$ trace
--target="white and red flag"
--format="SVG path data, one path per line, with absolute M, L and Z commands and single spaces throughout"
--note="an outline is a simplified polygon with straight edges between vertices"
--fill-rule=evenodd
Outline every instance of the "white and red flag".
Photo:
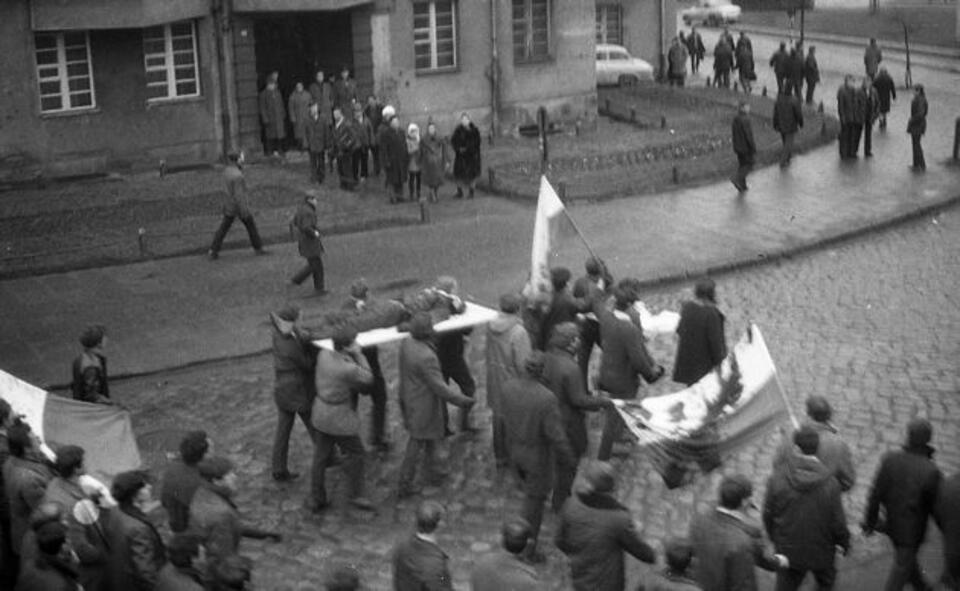
M 566 209 L 558 195 L 545 176 L 541 176 L 541 180 L 532 241 L 530 276 L 523 295 L 529 300 L 538 300 L 549 299 L 552 289 L 550 278 L 550 259 L 562 237 L 576 234 L 576 229 Z

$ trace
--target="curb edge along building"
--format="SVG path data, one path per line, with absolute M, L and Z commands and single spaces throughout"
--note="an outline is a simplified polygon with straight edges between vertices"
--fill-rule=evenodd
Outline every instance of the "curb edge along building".
M 451 133 L 461 112 L 468 111 L 484 132 L 514 133 L 519 125 L 535 122 L 537 107 L 545 105 L 552 119 L 591 126 L 596 120 L 595 42 L 622 43 L 635 55 L 657 65 L 666 42 L 664 23 L 675 23 L 675 0 L 2 0 L 0 10 L 0 181 L 92 173 L 166 161 L 172 165 L 213 161 L 226 151 L 242 148 L 254 154 L 262 151 L 257 97 L 268 71 L 279 70 L 281 91 L 287 96 L 298 79 L 308 86 L 316 69 L 323 69 L 330 79 L 346 65 L 354 74 L 361 98 L 372 92 L 397 108 L 403 121 L 425 122 L 432 117 L 444 135 Z

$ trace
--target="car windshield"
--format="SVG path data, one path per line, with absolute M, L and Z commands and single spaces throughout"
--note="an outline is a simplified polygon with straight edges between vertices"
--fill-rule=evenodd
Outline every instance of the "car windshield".
M 624 61 L 630 59 L 629 55 L 623 52 L 611 52 L 610 59 L 615 60 L 619 60 Z
M 597 52 L 596 55 L 596 60 L 599 61 L 606 61 L 607 59 L 607 53 L 605 52 Z

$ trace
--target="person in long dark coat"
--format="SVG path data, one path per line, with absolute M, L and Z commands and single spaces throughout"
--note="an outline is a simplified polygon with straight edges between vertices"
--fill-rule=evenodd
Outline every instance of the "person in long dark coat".
M 701 36 L 695 27 L 691 27 L 690 32 L 686 39 L 687 47 L 691 62 L 691 72 L 694 74 L 698 73 L 700 64 L 704 58 L 706 49 Z
M 720 364 L 726 356 L 727 352 L 725 337 L 725 317 L 717 306 L 715 282 L 709 278 L 697 282 L 694 291 L 695 300 L 684 302 L 681 307 L 680 318 L 677 329 L 678 343 L 672 380 L 689 386 L 694 384 Z
M 385 182 L 390 192 L 390 204 L 403 202 L 403 189 L 407 179 L 408 169 L 408 155 L 405 134 L 401 128 L 400 119 L 396 115 L 384 116 L 385 121 L 378 136 L 382 168 L 384 172 Z M 388 109 L 392 112 L 392 107 L 387 106 L 384 111 Z
M 393 591 L 453 591 L 453 586 L 448 564 L 448 555 L 441 549 L 436 540 L 435 534 L 444 513 L 443 507 L 436 501 L 427 500 L 420 504 L 416 512 L 416 532 L 406 537 L 396 545 L 392 553 L 393 573 Z
M 804 81 L 804 59 L 802 45 L 798 43 L 796 47 L 792 48 L 790 52 L 787 64 L 785 86 L 788 84 L 798 100 L 803 100 L 802 89 Z
M 326 294 L 324 272 L 322 257 L 324 249 L 321 239 L 316 210 L 318 201 L 316 193 L 308 193 L 305 197 L 304 203 L 300 206 L 294 217 L 292 225 L 298 236 L 298 250 L 300 255 L 306 259 L 307 264 L 291 278 L 291 284 L 300 285 L 307 277 L 312 275 L 315 292 L 319 295 Z
M 804 78 L 807 87 L 806 90 L 805 102 L 808 106 L 813 104 L 814 91 L 816 86 L 820 81 L 820 75 L 819 68 L 815 53 L 816 47 L 810 45 L 803 69 Z
M 736 67 L 739 73 L 739 78 L 740 84 L 745 94 L 752 94 L 752 82 L 756 79 L 755 66 L 755 62 L 752 50 L 749 45 L 743 44 L 737 52 L 736 57 Z
M 438 136 L 435 123 L 431 122 L 427 125 L 426 135 L 422 137 L 420 144 L 421 171 L 423 184 L 428 188 L 429 200 L 434 203 L 439 201 L 438 190 L 442 184 L 446 165 L 446 153 L 444 140 Z
M 781 134 L 782 142 L 782 148 L 780 158 L 780 166 L 785 167 L 789 165 L 792 159 L 795 137 L 799 129 L 803 127 L 803 114 L 800 99 L 791 93 L 791 83 L 787 83 L 775 102 L 772 121 L 774 130 Z
M 375 95 L 368 95 L 367 102 L 363 109 L 363 113 L 366 118 L 370 122 L 372 130 L 371 143 L 369 149 L 373 165 L 373 176 L 379 176 L 381 167 L 379 148 L 379 135 L 383 119 L 383 110 L 384 106 L 380 104 Z
M 738 107 L 738 113 L 732 121 L 732 146 L 738 160 L 738 168 L 731 181 L 740 193 L 745 192 L 748 188 L 746 181 L 748 175 L 754 164 L 757 148 L 752 129 L 752 125 L 749 117 L 750 107 L 749 103 L 741 101 Z
M 355 122 L 339 107 L 335 107 L 333 113 L 334 123 L 332 132 L 333 138 L 333 151 L 337 160 L 338 174 L 341 188 L 348 191 L 354 191 L 357 182 L 353 175 L 353 165 L 354 153 L 359 144 L 359 135 L 356 130 Z
M 880 130 L 885 130 L 887 125 L 887 115 L 891 109 L 891 101 L 896 99 L 896 89 L 895 84 L 885 67 L 881 67 L 877 75 L 873 81 L 873 86 L 876 90 L 879 102 L 879 126 Z
M 83 347 L 83 352 L 74 361 L 72 367 L 72 391 L 74 399 L 92 403 L 111 404 L 107 368 L 107 362 L 104 352 L 106 341 L 106 331 L 104 327 L 99 325 L 93 325 L 84 330 L 80 337 L 80 342 Z
M 785 42 L 781 42 L 777 51 L 771 57 L 769 64 L 774 71 L 777 83 L 778 93 L 782 91 L 784 83 L 787 78 L 788 70 L 788 65 L 790 57 L 787 51 Z
M 113 511 L 104 528 L 110 551 L 107 561 L 107 574 L 113 590 L 125 589 L 132 591 L 152 591 L 157 585 L 160 571 L 166 563 L 166 549 L 158 531 L 147 515 L 152 502 L 152 488 L 144 472 L 133 471 L 120 473 L 115 477 L 111 491 L 119 506 Z
M 714 51 L 714 63 L 713 63 L 715 79 L 714 84 L 717 87 L 730 88 L 730 72 L 734 65 L 734 54 L 733 47 L 722 38 L 716 45 Z
M 199 430 L 186 433 L 179 445 L 179 458 L 167 465 L 162 474 L 159 495 L 161 503 L 166 511 L 170 529 L 176 534 L 188 530 L 189 504 L 193 494 L 204 482 L 198 471 L 197 466 L 209 449 L 210 445 L 206 432 Z
M 309 91 L 313 100 L 318 106 L 318 115 L 325 121 L 328 126 L 332 124 L 332 112 L 334 101 L 334 92 L 333 85 L 325 79 L 325 75 L 323 70 L 318 70 L 315 75 L 315 80 L 310 84 Z
M 940 581 L 949 589 L 954 590 L 960 588 L 960 472 L 943 481 L 940 489 L 934 517 L 943 537 L 944 571 Z
M 913 164 L 912 166 L 915 171 L 922 171 L 926 169 L 925 159 L 921 143 L 921 139 L 926 130 L 926 119 L 928 112 L 928 104 L 925 94 L 924 88 L 920 83 L 914 86 L 915 95 L 911 104 L 911 113 L 907 128 L 907 133 L 911 135 L 912 144 Z
M 863 132 L 864 157 L 872 157 L 872 137 L 873 125 L 879 116 L 879 96 L 870 78 L 865 77 L 859 90 L 859 99 L 864 103 Z
M 305 137 L 310 159 L 311 180 L 318 183 L 322 183 L 325 177 L 326 167 L 326 156 L 332 145 L 331 131 L 329 121 L 320 115 L 320 107 L 318 103 L 312 103 L 309 108 L 309 114 L 305 123 Z
M 283 98 L 277 86 L 278 72 L 273 72 L 268 76 L 265 87 L 259 95 L 259 113 L 264 135 L 266 153 L 278 156 L 283 148 L 282 143 L 286 133 L 286 115 Z
M 853 77 L 848 75 L 838 91 L 837 96 L 837 111 L 841 126 L 838 139 L 840 159 L 856 158 L 856 148 L 859 138 L 856 130 L 857 126 L 856 92 L 853 86 Z
M 469 189 L 468 198 L 474 198 L 476 179 L 481 175 L 481 137 L 479 129 L 473 124 L 468 114 L 464 112 L 461 116 L 460 122 L 451 138 L 451 145 L 455 155 L 454 168 L 454 174 L 457 184 L 456 198 L 462 198 L 464 189 Z
M 889 537 L 894 547 L 894 558 L 885 589 L 902 589 L 908 582 L 916 589 L 931 589 L 920 569 L 917 558 L 920 547 L 925 541 L 927 526 L 936 506 L 942 475 L 932 458 L 934 450 L 929 444 L 932 438 L 932 427 L 926 419 L 914 419 L 907 426 L 907 442 L 902 450 L 887 452 L 882 458 L 868 496 L 868 502 L 862 526 L 864 534 L 869 536 L 875 531 L 881 531 Z M 885 509 L 886 520 L 880 521 L 880 507 Z
M 520 377 L 524 372 L 523 363 L 532 349 L 530 337 L 519 315 L 524 300 L 517 294 L 504 294 L 500 299 L 500 315 L 487 324 L 485 356 L 487 374 L 486 385 L 486 399 L 491 411 L 492 443 L 497 468 L 504 468 L 508 462 L 507 446 L 503 426 L 503 387 L 508 380 Z

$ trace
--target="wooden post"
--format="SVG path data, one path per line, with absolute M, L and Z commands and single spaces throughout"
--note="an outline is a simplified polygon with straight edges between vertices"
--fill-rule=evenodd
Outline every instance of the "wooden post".
M 549 163 L 548 133 L 548 120 L 546 108 L 541 105 L 538 109 L 538 119 L 539 145 L 541 153 L 541 174 L 546 174 Z
M 138 237 L 137 235 L 139 253 L 142 258 L 146 256 L 145 234 L 146 234 L 145 228 L 141 227 L 138 230 Z

